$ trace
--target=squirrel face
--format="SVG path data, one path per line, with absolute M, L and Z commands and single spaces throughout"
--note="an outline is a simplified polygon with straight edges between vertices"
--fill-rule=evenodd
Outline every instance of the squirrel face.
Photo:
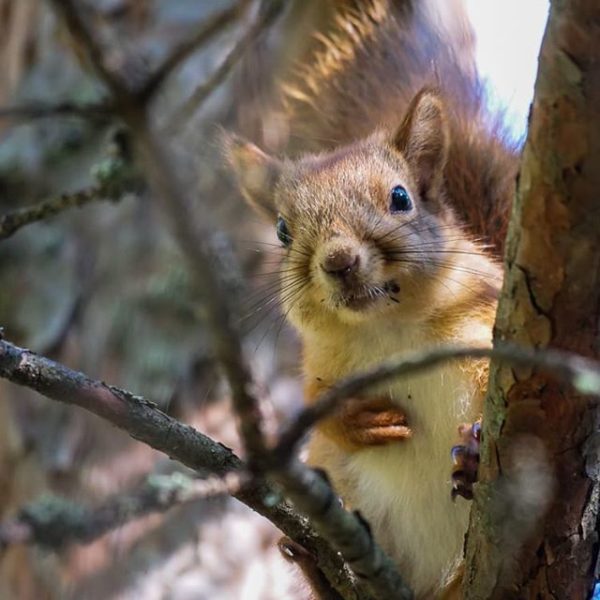
M 366 139 L 325 154 L 305 156 L 296 161 L 280 161 L 268 156 L 253 145 L 233 137 L 226 139 L 226 153 L 237 175 L 242 192 L 252 206 L 275 222 L 279 239 L 287 250 L 282 269 L 283 302 L 290 318 L 298 327 L 324 327 L 332 322 L 355 323 L 386 315 L 392 311 L 401 320 L 425 319 L 435 311 L 435 290 L 441 285 L 448 290 L 444 271 L 456 256 L 456 244 L 464 240 L 452 211 L 444 197 L 443 174 L 449 142 L 442 100 L 433 92 L 425 89 L 414 99 L 401 125 L 393 132 L 379 131 Z

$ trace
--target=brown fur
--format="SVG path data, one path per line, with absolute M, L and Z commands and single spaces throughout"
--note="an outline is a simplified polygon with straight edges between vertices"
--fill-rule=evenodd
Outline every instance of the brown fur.
M 377 128 L 395 126 L 419 90 L 427 86 L 438 88 L 447 105 L 451 144 L 445 173 L 448 195 L 457 213 L 473 234 L 498 253 L 502 253 L 518 164 L 516 146 L 508 141 L 500 120 L 486 112 L 483 89 L 477 77 L 474 62 L 474 38 L 461 0 L 445 0 L 443 23 L 427 9 L 427 2 L 412 3 L 405 0 L 365 0 L 355 9 L 342 4 L 337 15 L 334 30 L 293 78 L 283 84 L 286 111 L 291 127 L 292 151 L 329 149 L 364 137 Z
M 265 215 L 284 220 L 291 239 L 282 267 L 283 301 L 287 315 L 303 337 L 307 403 L 340 378 L 377 364 L 391 352 L 404 352 L 448 343 L 489 344 L 501 276 L 494 256 L 502 249 L 516 166 L 516 152 L 505 143 L 500 126 L 486 114 L 480 87 L 470 60 L 443 41 L 450 35 L 463 49 L 470 46 L 470 32 L 459 16 L 455 21 L 453 35 L 434 26 L 435 19 L 422 8 L 410 8 L 410 3 L 390 0 L 366 0 L 357 10 L 345 4 L 338 17 L 338 26 L 303 70 L 301 77 L 285 86 L 288 114 L 295 148 L 325 149 L 292 160 L 271 158 L 251 144 L 230 136 L 225 150 L 246 199 Z M 327 469 L 341 495 L 373 521 L 374 533 L 416 587 L 418 598 L 457 597 L 460 577 L 442 591 L 442 573 L 457 556 L 464 532 L 464 506 L 448 505 L 449 493 L 439 469 L 462 420 L 479 418 L 487 375 L 487 362 L 465 360 L 446 369 L 366 392 L 364 398 L 351 399 L 344 410 L 320 425 L 311 442 L 310 461 Z M 419 560 L 416 540 L 402 538 L 406 530 L 433 537 L 435 527 L 448 533 Z M 390 194 L 395 185 L 404 187 L 413 203 L 407 211 L 391 211 Z M 373 448 L 398 445 L 398 454 L 372 454 Z M 433 489 L 442 490 L 423 507 L 423 495 Z M 416 465 L 387 463 L 411 455 Z M 424 440 L 431 440 L 423 457 L 409 449 L 423 447 Z M 390 477 L 398 478 L 398 493 L 389 490 Z M 413 524 L 405 519 L 410 511 L 419 511 Z M 373 482 L 368 497 L 358 491 Z

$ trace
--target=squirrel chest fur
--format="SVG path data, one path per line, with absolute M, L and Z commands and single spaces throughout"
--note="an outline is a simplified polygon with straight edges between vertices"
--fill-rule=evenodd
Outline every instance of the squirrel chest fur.
M 403 441 L 348 451 L 335 439 L 318 430 L 312 436 L 309 447 L 309 462 L 328 471 L 335 488 L 349 507 L 358 509 L 371 525 L 375 538 L 394 559 L 419 597 L 431 597 L 451 577 L 459 562 L 468 519 L 469 503 L 463 499 L 451 500 L 450 457 L 449 449 L 457 442 L 457 425 L 463 422 L 473 422 L 480 414 L 482 391 L 476 365 L 451 363 L 444 367 L 402 380 L 372 392 L 378 397 L 385 395 L 406 412 L 412 435 Z M 388 323 L 368 326 L 367 331 L 349 327 L 338 343 L 314 339 L 317 349 L 308 351 L 305 366 L 309 396 L 319 392 L 319 386 L 380 363 L 394 354 L 409 353 L 433 347 L 438 343 L 464 342 L 463 335 L 441 340 L 427 334 L 427 325 L 415 324 L 400 326 Z M 491 342 L 491 321 L 484 317 L 480 323 L 462 322 L 473 342 L 481 345 Z
M 467 75 L 446 56 L 447 73 L 457 75 L 452 85 L 416 90 L 416 70 L 429 59 L 423 55 L 420 61 L 400 59 L 385 66 L 393 75 L 398 68 L 406 69 L 403 88 L 398 79 L 390 89 L 402 90 L 385 103 L 379 96 L 373 103 L 378 111 L 366 110 L 354 137 L 342 126 L 339 137 L 349 142 L 325 151 L 282 160 L 269 156 L 250 143 L 231 135 L 226 139 L 226 153 L 247 202 L 273 222 L 285 252 L 281 268 L 281 297 L 285 313 L 302 338 L 306 398 L 309 403 L 337 380 L 374 366 L 393 355 L 426 351 L 442 344 L 490 345 L 501 270 L 489 251 L 501 248 L 514 177 L 514 157 L 484 118 L 476 80 Z M 370 390 L 317 427 L 309 443 L 309 463 L 326 470 L 342 500 L 369 520 L 375 538 L 394 559 L 418 598 L 436 598 L 460 561 L 470 505 L 462 498 L 452 501 L 450 449 L 458 442 L 458 426 L 480 417 L 487 372 L 486 361 L 461 360 Z M 323 106 L 333 106 L 340 82 L 361 78 L 359 67 L 366 55 L 388 61 L 395 53 L 375 51 L 391 44 L 394 19 L 383 12 L 370 14 L 364 35 L 352 64 L 312 75 L 311 88 L 323 90 Z M 324 115 L 322 127 L 328 134 L 339 116 L 348 125 L 348 107 L 340 100 L 341 112 Z M 383 65 L 376 65 L 361 83 L 379 75 Z M 375 17 L 384 19 L 372 33 Z M 352 13 L 348 19 L 361 19 L 361 13 Z M 413 90 L 411 102 L 401 101 Z M 393 109 L 393 98 L 403 110 Z M 379 84 L 381 95 L 390 90 Z M 371 133 L 361 133 L 372 123 Z

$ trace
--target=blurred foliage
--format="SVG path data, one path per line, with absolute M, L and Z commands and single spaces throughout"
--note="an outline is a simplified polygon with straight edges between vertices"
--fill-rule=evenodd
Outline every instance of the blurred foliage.
M 142 186 L 115 202 L 93 202 L 23 228 L 0 243 L 0 322 L 7 338 L 113 384 L 141 394 L 234 448 L 237 444 L 234 424 L 202 324 L 202 317 L 178 246 Z M 164 517 L 149 517 L 106 536 L 88 548 L 73 547 L 57 555 L 40 554 L 35 548 L 16 548 L 0 555 L 0 600 L 11 598 L 292 598 L 287 571 L 273 580 L 273 568 L 281 568 L 273 542 L 277 534 L 270 526 L 226 499 L 197 502 Z M 215 138 L 218 126 L 227 126 L 262 142 L 270 117 L 273 69 L 301 46 L 302 28 L 285 37 L 285 29 L 313 3 L 308 1 L 268 33 L 174 140 L 168 140 L 178 158 L 178 166 L 198 204 L 197 219 L 213 218 L 214 240 L 229 273 L 241 266 L 251 282 L 243 294 L 245 308 L 261 306 L 274 286 L 275 261 L 256 242 L 274 242 L 274 233 L 249 215 L 224 174 Z M 0 381 L 0 516 L 9 516 L 45 492 L 64 494 L 76 503 L 100 498 L 132 486 L 168 461 L 86 414 L 47 401 L 27 391 Z M 128 141 L 120 123 L 56 116 L 47 119 L 0 121 L 0 215 L 35 204 L 48 197 L 84 189 L 115 175 L 114 168 L 130 167 L 115 157 L 114 148 Z M 34 0 L 0 0 L 0 106 L 100 102 L 107 93 L 77 58 L 81 56 L 44 2 Z M 80 3 L 112 61 L 127 58 L 126 70 L 135 78 L 146 77 L 177 43 L 187 38 L 210 12 L 227 4 L 193 0 L 88 0 Z M 272 305 L 247 322 L 247 349 L 260 383 L 272 390 L 273 405 L 265 409 L 272 420 L 294 409 L 300 395 L 298 383 L 288 375 L 298 352 Z M 193 55 L 172 77 L 153 105 L 157 124 L 166 123 L 179 104 L 227 53 L 239 32 L 239 24 Z M 234 534 L 239 543 L 232 551 L 227 549 Z M 180 566 L 173 571 L 166 567 L 170 561 Z

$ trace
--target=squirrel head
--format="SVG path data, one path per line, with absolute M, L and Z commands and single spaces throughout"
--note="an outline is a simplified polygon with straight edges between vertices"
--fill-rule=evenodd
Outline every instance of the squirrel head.
M 392 310 L 399 318 L 413 321 L 426 318 L 436 310 L 434 298 L 440 285 L 448 287 L 447 269 L 455 258 L 460 229 L 445 197 L 444 172 L 449 146 L 449 131 L 443 101 L 437 93 L 428 89 L 420 92 L 413 100 L 399 126 L 377 132 L 365 139 L 328 153 L 305 156 L 297 160 L 279 160 L 264 153 L 255 146 L 234 136 L 226 137 L 225 151 L 243 194 L 252 207 L 272 221 L 285 251 L 282 280 L 284 306 L 292 322 L 301 329 L 308 327 L 320 328 L 334 321 L 344 325 L 388 315 Z

